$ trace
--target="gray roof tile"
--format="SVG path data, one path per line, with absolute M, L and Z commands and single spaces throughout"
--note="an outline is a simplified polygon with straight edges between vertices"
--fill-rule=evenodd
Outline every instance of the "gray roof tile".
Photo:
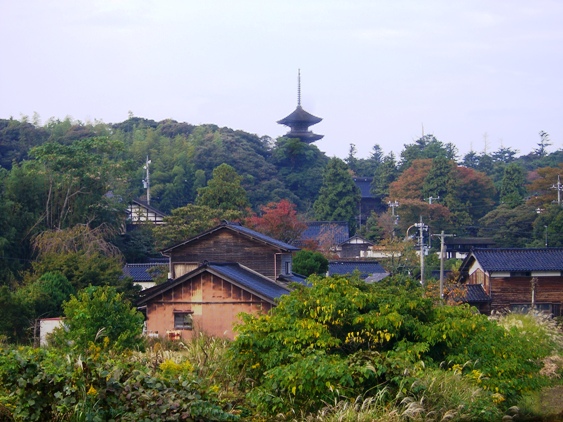
M 508 248 L 504 249 L 475 249 L 471 252 L 485 271 L 563 271 L 563 248 L 553 248 L 525 249 Z

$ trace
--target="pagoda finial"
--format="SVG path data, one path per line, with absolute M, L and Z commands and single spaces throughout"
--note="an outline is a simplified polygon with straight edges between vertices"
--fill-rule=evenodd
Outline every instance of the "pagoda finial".
M 301 88 L 300 73 L 300 69 L 298 69 L 298 106 L 301 106 Z

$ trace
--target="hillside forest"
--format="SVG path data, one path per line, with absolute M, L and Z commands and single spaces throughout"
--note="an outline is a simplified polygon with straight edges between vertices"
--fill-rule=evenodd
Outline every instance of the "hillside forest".
M 562 410 L 542 407 L 549 392 L 559 406 L 563 340 L 555 320 L 539 315 L 484 316 L 466 305 L 442 303 L 431 280 L 423 287 L 416 279 L 417 258 L 412 258 L 414 242 L 404 242 L 409 227 L 423 218 L 431 233 L 446 232 L 465 237 L 492 237 L 499 247 L 563 246 L 563 217 L 559 176 L 563 168 L 563 150 L 550 151 L 549 134 L 540 131 L 531 152 L 523 153 L 507 147 L 460 156 L 454 145 L 427 135 L 405 145 L 398 157 L 374 144 L 369 158 L 358 158 L 353 143 L 346 158 L 328 157 L 314 145 L 287 138 L 272 139 L 213 125 L 192 125 L 171 120 L 158 122 L 130 115 L 125 122 L 112 124 L 51 119 L 41 125 L 38 117 L 0 120 L 0 420 L 385 420 L 533 420 Z M 351 232 L 401 252 L 397 262 L 381 262 L 392 275 L 381 283 L 365 284 L 358 275 L 325 277 L 312 274 L 309 285 L 294 286 L 268 315 L 242 315 L 234 342 L 199 334 L 185 344 L 167 344 L 162 339 L 150 341 L 142 335 L 143 317 L 133 305 L 139 290 L 122 272 L 123 263 L 145 262 L 160 256 L 159 251 L 226 220 L 242 223 L 288 243 L 297 241 L 307 221 L 347 221 Z M 142 224 L 133 229 L 126 224 L 127 208 L 132 200 L 143 200 L 166 214 L 164 225 Z M 65 328 L 56 330 L 47 347 L 36 348 L 38 318 L 65 316 Z M 353 178 L 371 178 L 371 192 L 377 204 L 369 215 L 360 215 L 361 194 Z M 330 259 L 330 251 L 321 242 L 304 245 L 312 255 Z M 437 264 L 436 254 L 428 254 L 428 269 Z
M 563 167 L 563 150 L 549 152 L 551 142 L 547 133 L 540 131 L 531 151 L 523 153 L 506 146 L 492 152 L 472 152 L 460 157 L 455 146 L 428 135 L 405 145 L 398 157 L 374 144 L 369 158 L 357 158 L 355 146 L 351 144 L 348 156 L 343 159 L 328 157 L 315 146 L 282 137 L 276 140 L 212 125 L 196 125 L 169 120 L 159 122 L 130 115 L 126 121 L 114 124 L 51 119 L 41 126 L 38 118 L 0 119 L 0 285 L 18 284 L 50 251 L 76 248 L 63 234 L 73 230 L 86 230 L 100 242 L 84 241 L 129 262 L 144 261 L 162 248 L 221 219 L 244 221 L 285 200 L 292 204 L 300 221 L 348 221 L 351 234 L 357 233 L 375 242 L 404 237 L 406 230 L 422 216 L 433 234 L 444 230 L 457 236 L 492 237 L 499 247 L 520 247 L 563 246 L 563 215 L 560 205 L 561 186 L 558 179 Z M 170 222 L 184 222 L 183 230 L 138 231 L 126 234 L 122 230 L 124 212 L 131 199 L 147 199 L 146 183 L 150 183 L 150 205 L 169 215 Z M 353 185 L 353 177 L 372 177 L 371 192 L 378 202 L 371 215 L 359 216 L 359 192 Z M 147 165 L 151 174 L 147 182 Z

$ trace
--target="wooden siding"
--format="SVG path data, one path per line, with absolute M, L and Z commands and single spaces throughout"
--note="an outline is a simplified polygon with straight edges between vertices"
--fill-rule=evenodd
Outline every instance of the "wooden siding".
M 186 264 L 201 263 L 205 261 L 212 262 L 237 262 L 263 275 L 272 279 L 283 272 L 281 255 L 291 256 L 291 254 L 280 254 L 278 249 L 259 241 L 255 241 L 237 233 L 225 229 L 216 231 L 206 236 L 178 247 L 171 251 L 171 261 L 174 272 L 179 264 Z M 173 279 L 178 277 L 182 274 L 173 274 Z
M 531 282 L 532 277 L 487 277 L 482 271 L 478 270 L 470 276 L 469 282 L 473 284 L 480 284 L 477 281 L 484 277 L 485 285 L 490 287 L 490 291 L 486 287 L 485 290 L 491 297 L 491 309 L 496 310 L 510 309 L 511 305 L 527 305 L 531 304 L 532 297 Z M 558 310 L 563 302 L 563 277 L 537 277 L 538 281 L 535 292 L 535 304 L 546 304 L 559 305 L 554 307 L 556 313 L 560 313 Z
M 158 336 L 165 337 L 169 331 L 174 331 L 174 312 L 191 312 L 193 319 L 193 330 L 179 330 L 180 337 L 187 340 L 200 332 L 220 337 L 234 338 L 233 323 L 238 321 L 238 314 L 242 312 L 255 314 L 268 312 L 272 308 L 271 304 L 247 291 L 242 289 L 223 279 L 206 272 L 204 272 L 151 300 L 146 309 L 146 322 L 147 330 L 151 332 L 158 332 Z

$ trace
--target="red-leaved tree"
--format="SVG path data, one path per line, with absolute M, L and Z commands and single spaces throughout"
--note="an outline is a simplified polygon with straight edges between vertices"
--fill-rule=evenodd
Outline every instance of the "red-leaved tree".
M 266 205 L 261 207 L 261 216 L 256 215 L 249 217 L 246 221 L 246 225 L 251 228 L 279 240 L 289 243 L 293 243 L 300 238 L 307 226 L 299 217 L 295 209 L 295 205 L 286 199 L 283 199 L 278 202 L 271 202 Z

